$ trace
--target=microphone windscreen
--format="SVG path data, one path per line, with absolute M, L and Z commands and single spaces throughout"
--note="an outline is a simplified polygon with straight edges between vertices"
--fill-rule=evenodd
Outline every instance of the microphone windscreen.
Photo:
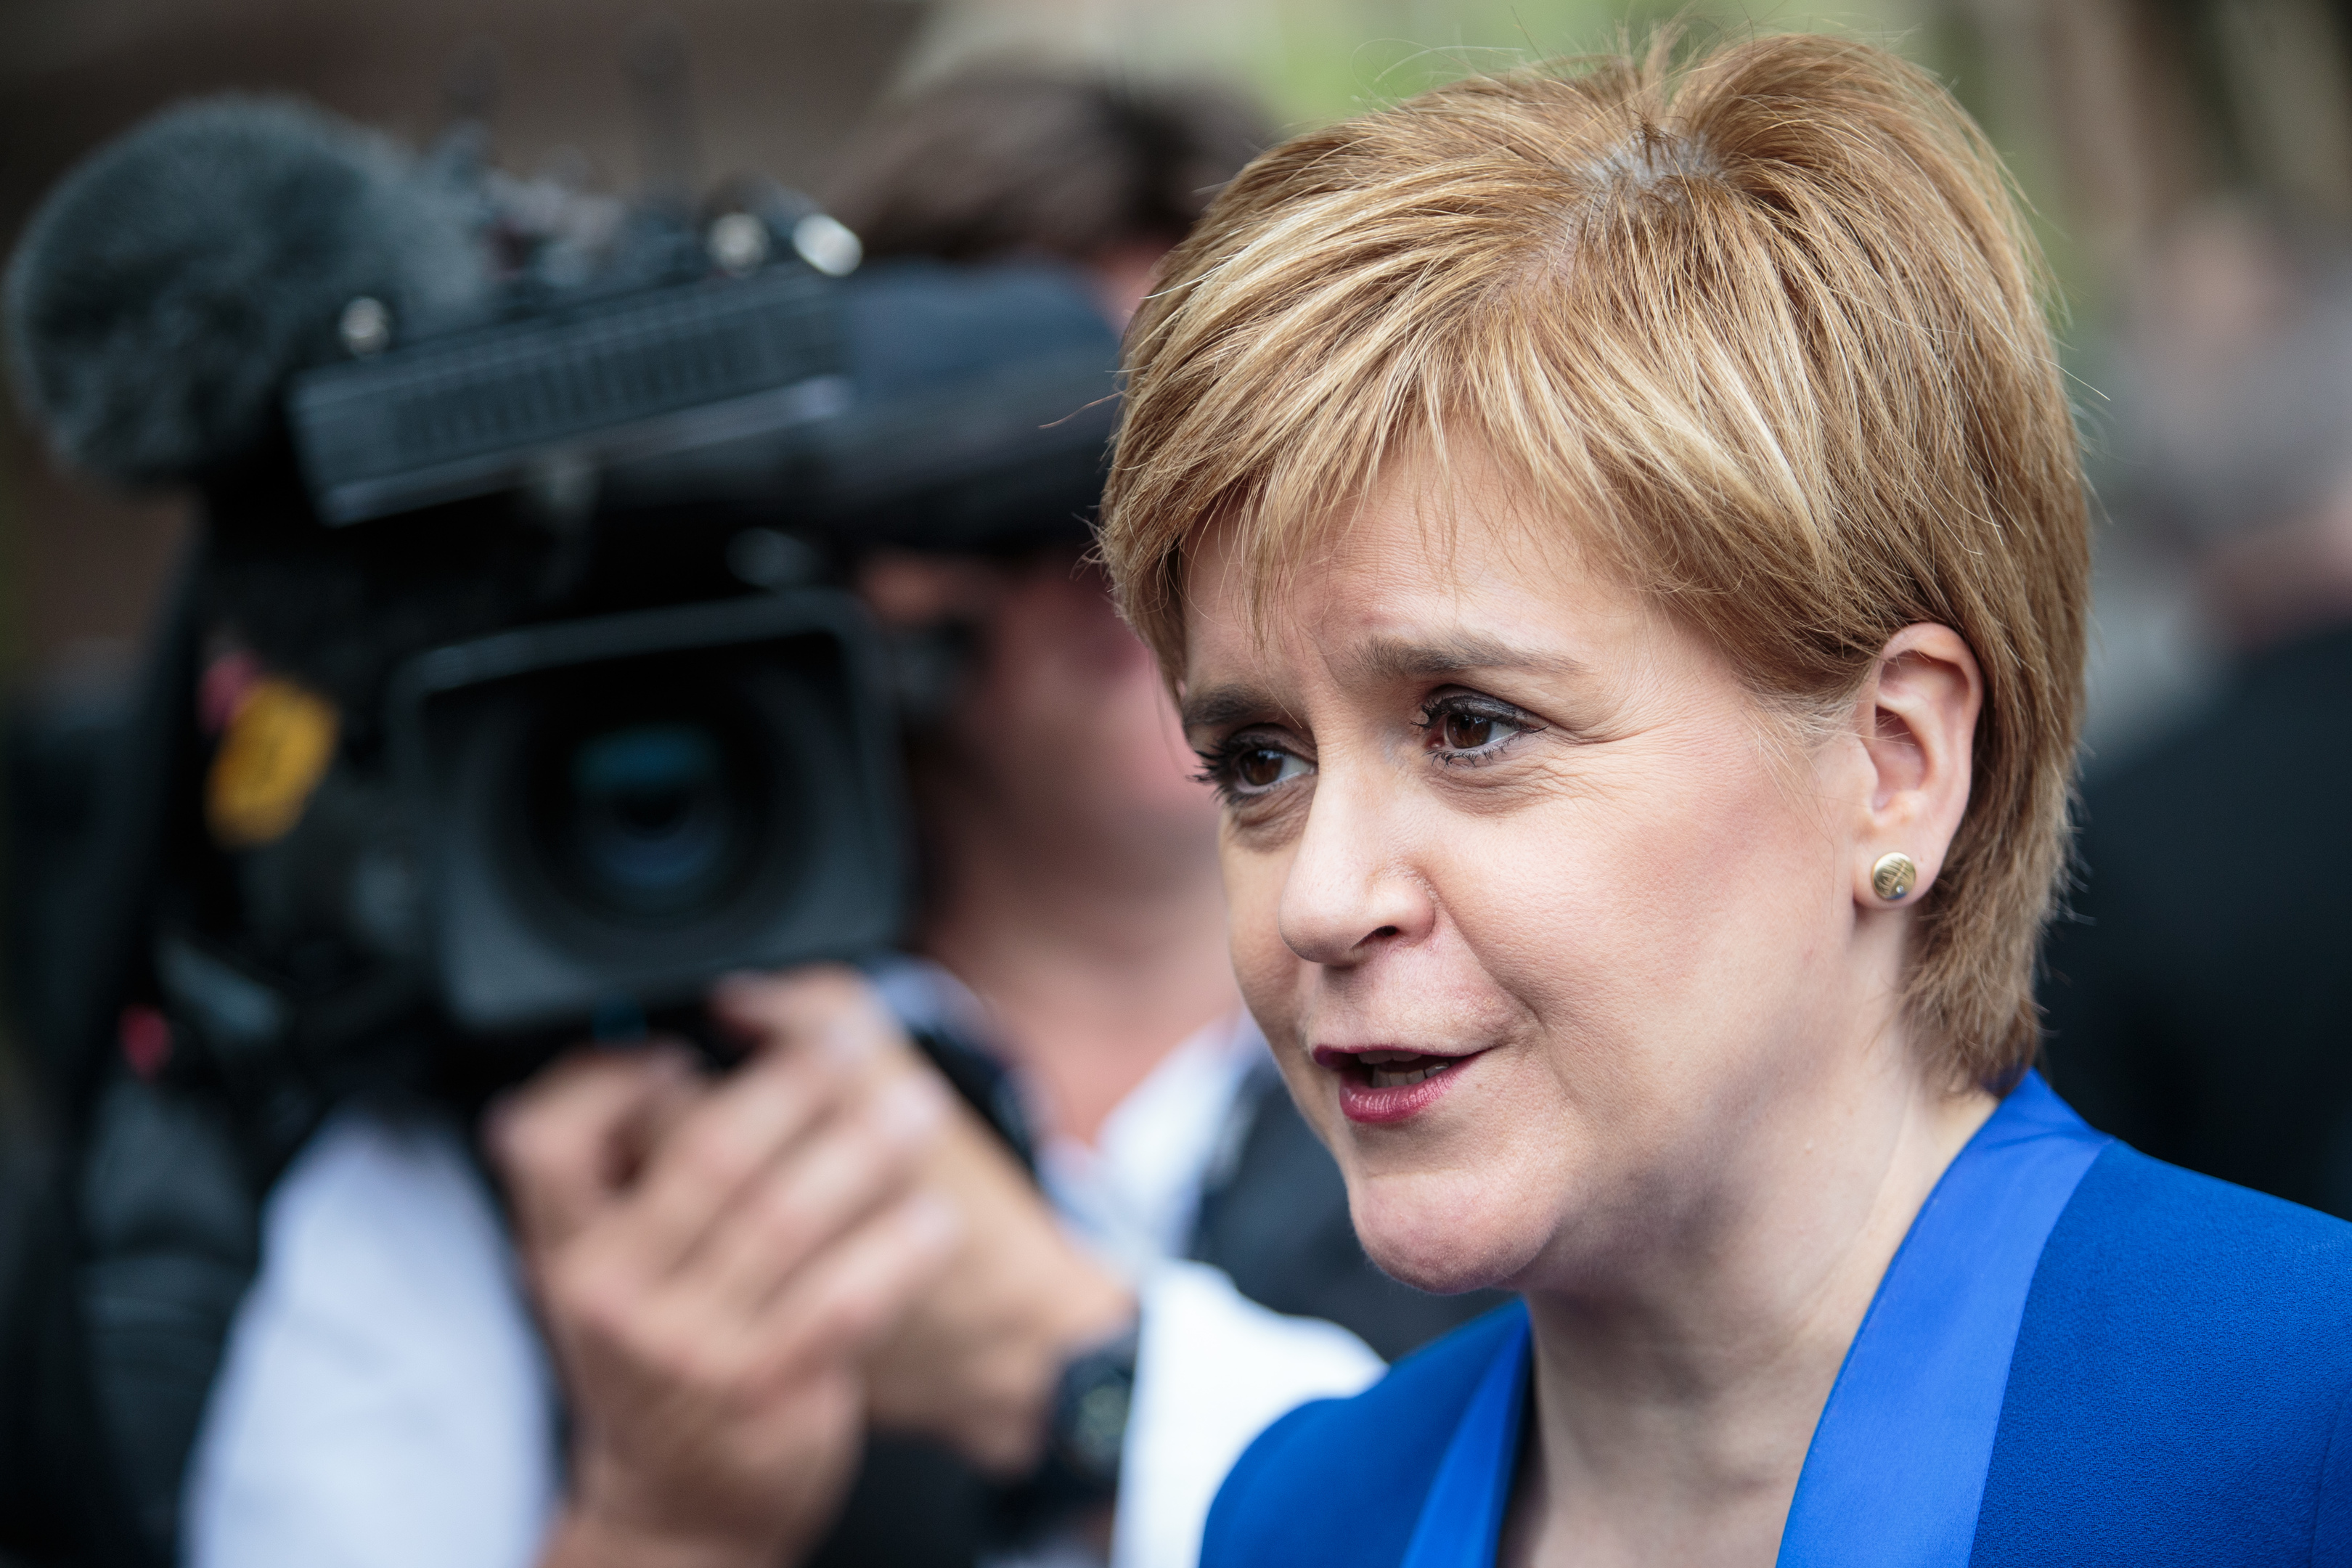
M 22 403 L 68 463 L 123 482 L 194 479 L 235 464 L 269 437 L 289 375 L 341 354 L 338 324 L 348 303 L 363 295 L 384 303 L 403 338 L 465 322 L 485 310 L 493 282 L 475 199 L 426 175 L 415 158 L 387 140 L 293 100 L 232 96 L 197 101 L 162 112 L 93 153 L 61 179 L 36 213 L 8 268 L 4 293 L 14 379 Z

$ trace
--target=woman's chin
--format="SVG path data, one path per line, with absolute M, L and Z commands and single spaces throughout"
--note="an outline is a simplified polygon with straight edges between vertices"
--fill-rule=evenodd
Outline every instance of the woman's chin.
M 1492 1185 L 1464 1173 L 1381 1177 L 1350 1187 L 1351 1215 L 1364 1251 L 1383 1272 L 1403 1283 L 1431 1293 L 1452 1294 L 1489 1288 L 1511 1288 L 1541 1252 L 1548 1232 L 1526 1207 L 1495 1204 Z

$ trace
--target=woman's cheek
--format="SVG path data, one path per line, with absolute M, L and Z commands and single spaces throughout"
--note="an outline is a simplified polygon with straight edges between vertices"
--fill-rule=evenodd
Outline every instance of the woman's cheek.
M 1228 838 L 1223 857 L 1228 905 L 1229 941 L 1236 980 L 1245 1002 L 1269 1039 L 1278 1044 L 1294 1032 L 1299 999 L 1297 980 L 1303 963 L 1283 941 L 1280 931 L 1281 867 L 1270 857 L 1238 849 Z

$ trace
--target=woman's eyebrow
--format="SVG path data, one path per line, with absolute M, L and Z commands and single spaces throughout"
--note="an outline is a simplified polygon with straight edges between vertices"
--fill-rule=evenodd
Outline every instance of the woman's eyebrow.
M 1372 682 L 1419 679 L 1475 671 L 1506 669 L 1526 670 L 1544 674 L 1576 675 L 1588 672 L 1588 665 L 1563 653 L 1518 647 L 1482 633 L 1463 631 L 1429 638 L 1373 637 L 1342 661 L 1349 676 Z M 1260 689 L 1239 684 L 1211 687 L 1186 695 L 1179 711 L 1185 729 L 1223 727 L 1244 721 L 1264 719 L 1284 712 L 1283 706 Z
M 1361 679 L 1390 681 L 1424 679 L 1476 670 L 1517 669 L 1547 674 L 1577 675 L 1587 671 L 1585 664 L 1562 653 L 1517 647 L 1483 633 L 1462 631 L 1427 639 L 1373 637 L 1349 661 Z
M 1263 693 L 1243 686 L 1231 685 L 1212 688 L 1187 694 L 1180 709 L 1181 722 L 1187 731 L 1196 728 L 1220 727 L 1245 720 L 1263 718 L 1276 710 L 1279 706 Z

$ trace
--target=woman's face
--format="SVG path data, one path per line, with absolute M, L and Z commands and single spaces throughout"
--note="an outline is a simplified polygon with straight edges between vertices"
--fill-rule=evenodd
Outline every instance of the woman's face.
M 1541 1287 L 1613 1276 L 1660 1241 L 1739 1225 L 1745 1183 L 1762 1159 L 1796 1158 L 1835 1128 L 1836 1079 L 1893 1036 L 1900 931 L 1857 911 L 1854 858 L 1874 786 L 1869 753 L 1858 739 L 1797 750 L 1769 728 L 1721 656 L 1559 543 L 1566 529 L 1521 521 L 1473 488 L 1437 493 L 1401 472 L 1254 618 L 1240 563 L 1213 532 L 1189 564 L 1185 722 L 1226 803 L 1222 835 L 1236 973 L 1300 1103 L 1344 1168 L 1359 1234 L 1382 1268 L 1423 1288 Z

